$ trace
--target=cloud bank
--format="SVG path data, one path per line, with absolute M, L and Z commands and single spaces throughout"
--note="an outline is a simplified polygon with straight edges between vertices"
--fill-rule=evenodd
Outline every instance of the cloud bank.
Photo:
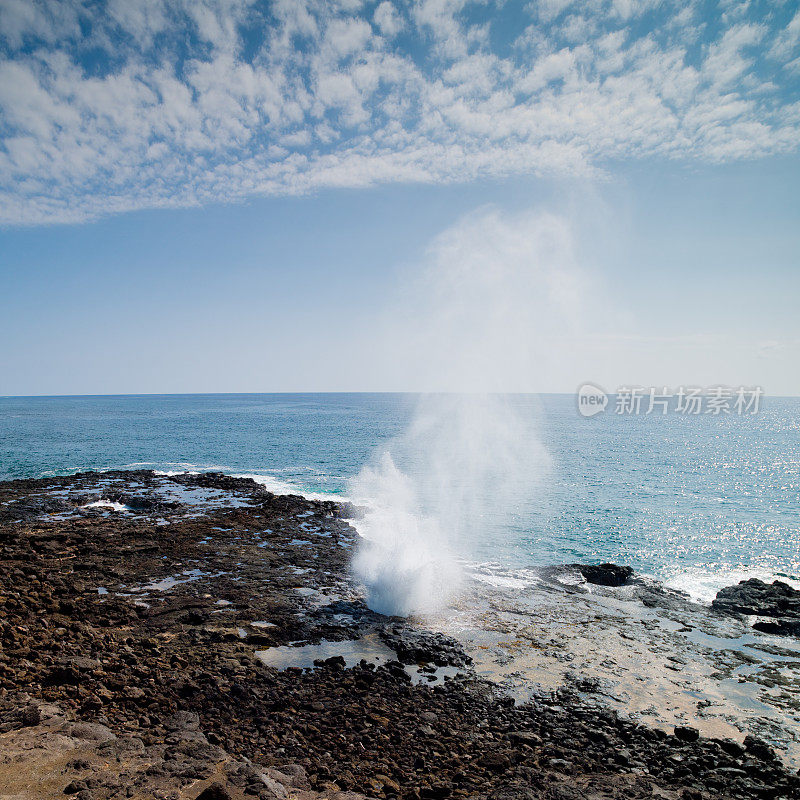
M 791 4 L 638 0 L 541 0 L 526 3 L 437 0 L 364 2 L 357 0 L 106 0 L 0 0 L 0 225 L 77 222 L 128 210 L 238 201 L 254 196 L 302 194 L 326 187 L 361 187 L 390 182 L 448 182 L 524 174 L 587 175 L 615 160 L 655 157 L 687 161 L 716 162 L 795 152 L 800 141 L 800 15 Z

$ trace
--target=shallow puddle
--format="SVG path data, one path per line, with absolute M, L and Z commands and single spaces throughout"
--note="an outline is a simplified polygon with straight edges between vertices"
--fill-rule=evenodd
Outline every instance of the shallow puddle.
M 267 666 L 282 670 L 292 667 L 298 668 L 313 668 L 316 661 L 338 656 L 344 657 L 346 668 L 355 667 L 362 659 L 377 666 L 396 659 L 396 654 L 377 638 L 365 637 L 360 639 L 344 641 L 324 641 L 317 645 L 291 646 L 279 646 L 256 652 L 256 656 Z
M 210 573 L 195 568 L 190 570 L 186 570 L 179 574 L 161 579 L 155 579 L 149 583 L 139 586 L 131 587 L 127 587 L 125 593 L 118 593 L 123 596 L 130 593 L 167 592 L 177 586 L 199 580 L 202 578 L 216 578 L 225 573 L 223 572 Z
M 396 653 L 375 636 L 366 636 L 359 639 L 343 641 L 323 641 L 318 645 L 282 646 L 256 651 L 256 657 L 265 665 L 280 670 L 291 668 L 315 669 L 315 661 L 323 661 L 329 658 L 339 656 L 344 659 L 346 668 L 351 668 L 359 664 L 362 660 L 378 666 L 397 660 Z M 420 668 L 416 665 L 404 665 L 404 669 L 414 684 L 434 685 L 441 682 L 446 678 L 452 678 L 461 673 L 456 667 L 436 667 L 432 665 Z

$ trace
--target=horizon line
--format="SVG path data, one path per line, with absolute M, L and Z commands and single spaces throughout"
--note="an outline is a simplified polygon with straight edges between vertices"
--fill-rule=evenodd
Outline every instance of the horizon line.
M 437 390 L 337 390 L 242 392 L 169 392 L 46 394 L 0 395 L 0 400 L 25 399 L 119 398 L 172 397 L 183 397 L 284 396 L 333 395 L 405 395 L 409 396 L 422 395 L 501 395 L 524 396 L 563 396 L 578 395 L 578 387 L 572 391 L 489 391 L 485 392 L 469 391 Z M 782 399 L 800 399 L 800 395 L 772 394 L 764 393 L 761 398 Z M 649 388 L 634 384 L 625 384 L 635 388 Z M 609 391 L 608 396 L 616 396 L 617 392 Z

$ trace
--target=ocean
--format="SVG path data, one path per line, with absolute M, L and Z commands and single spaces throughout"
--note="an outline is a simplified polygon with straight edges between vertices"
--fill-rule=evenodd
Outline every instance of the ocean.
M 558 563 L 612 561 L 625 564 L 708 602 L 719 587 L 752 576 L 800 581 L 800 398 L 765 398 L 759 413 L 748 415 L 619 415 L 611 412 L 588 419 L 578 415 L 573 395 L 514 396 L 516 409 L 535 418 L 538 436 L 550 459 L 546 479 L 505 501 L 512 507 L 498 530 L 489 508 L 485 516 L 487 535 L 464 556 L 506 570 Z M 227 394 L 223 395 L 104 396 L 0 398 L 0 479 L 34 478 L 91 470 L 150 468 L 163 471 L 218 471 L 255 477 L 274 491 L 341 497 L 347 494 L 349 482 L 375 453 L 405 431 L 413 419 L 417 397 L 401 394 Z M 397 465 L 413 472 L 413 463 Z

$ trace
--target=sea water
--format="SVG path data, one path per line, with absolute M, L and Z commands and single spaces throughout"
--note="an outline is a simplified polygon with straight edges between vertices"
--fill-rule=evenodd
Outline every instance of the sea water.
M 485 532 L 462 555 L 466 561 L 483 563 L 483 575 L 495 570 L 499 581 L 531 565 L 611 560 L 625 564 L 708 601 L 720 587 L 749 576 L 800 580 L 800 398 L 766 398 L 756 415 L 616 415 L 612 410 L 588 419 L 578 415 L 573 395 L 513 396 L 516 413 L 530 414 L 549 459 L 547 477 L 528 489 L 524 482 L 496 515 L 488 502 L 479 521 Z M 273 491 L 342 497 L 353 477 L 382 445 L 400 437 L 413 418 L 417 397 L 397 394 L 253 394 L 245 395 L 193 395 L 0 398 L 0 479 L 36 478 L 87 470 L 146 468 L 173 472 L 214 470 L 255 477 Z M 397 466 L 413 474 L 413 460 Z

